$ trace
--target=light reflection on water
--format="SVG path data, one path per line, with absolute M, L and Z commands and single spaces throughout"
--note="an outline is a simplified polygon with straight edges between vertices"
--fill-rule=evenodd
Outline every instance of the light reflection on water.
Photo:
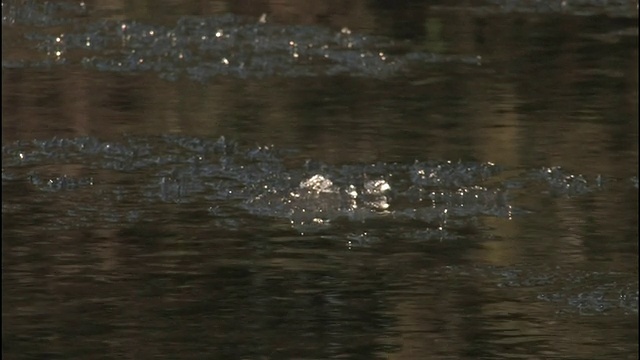
M 88 1 L 85 9 L 74 5 L 3 5 L 3 354 L 14 358 L 626 358 L 637 355 L 637 15 L 629 16 L 622 1 L 606 6 L 567 3 L 564 8 L 532 8 L 528 2 L 488 2 L 476 8 L 444 3 L 410 10 L 351 2 L 346 9 L 291 9 L 309 17 L 284 11 L 271 2 L 248 9 L 217 1 L 223 10 L 174 11 L 175 16 L 126 13 L 125 10 L 106 10 Z M 188 54 L 191 68 L 204 71 L 194 77 L 164 56 L 149 58 L 124 72 L 101 66 L 136 47 L 146 57 L 166 48 L 148 36 L 114 44 L 111 31 L 126 22 L 129 30 L 172 31 L 176 41 L 171 50 Z M 207 64 L 210 53 L 193 48 L 206 45 L 185 36 L 223 26 L 223 33 L 237 36 L 239 47 L 219 47 L 225 58 L 252 57 L 274 67 L 244 69 L 249 76 L 221 75 Z M 278 56 L 291 57 L 290 41 L 296 41 L 298 57 L 318 49 L 300 49 L 304 41 L 328 45 L 338 56 L 333 63 L 297 63 L 283 72 Z M 254 19 L 269 11 L 268 28 L 216 15 L 231 10 Z M 262 58 L 247 31 L 269 37 L 272 45 Z M 58 33 L 65 32 L 65 56 L 51 63 Z M 341 42 L 347 34 L 356 52 L 371 54 L 364 62 L 352 62 L 352 53 Z M 381 48 L 386 59 L 405 59 L 383 70 L 376 68 Z M 93 34 L 92 50 L 80 50 L 85 34 Z M 340 75 L 330 74 L 331 66 L 342 66 Z M 482 64 L 464 62 L 482 55 Z M 121 11 L 125 20 L 109 15 Z

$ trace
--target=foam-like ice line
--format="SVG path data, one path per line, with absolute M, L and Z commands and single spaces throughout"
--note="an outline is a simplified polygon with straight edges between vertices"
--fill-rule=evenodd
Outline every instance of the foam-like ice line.
M 410 44 L 399 44 L 394 40 L 384 37 L 353 33 L 347 28 L 338 31 L 321 26 L 303 25 L 294 26 L 271 23 L 259 23 L 254 19 L 231 15 L 217 15 L 209 17 L 183 17 L 173 25 L 164 26 L 133 21 L 102 20 L 91 23 L 79 23 L 71 30 L 53 34 L 49 31 L 30 30 L 24 36 L 43 56 L 37 60 L 13 59 L 2 66 L 50 67 L 77 61 L 86 68 L 109 72 L 125 73 L 154 72 L 164 79 L 175 80 L 183 76 L 199 82 L 206 82 L 217 76 L 265 78 L 273 76 L 292 77 L 307 77 L 343 74 L 358 77 L 383 78 L 396 75 L 413 65 L 428 63 L 444 63 L 479 64 L 477 55 L 443 55 L 411 50 L 399 51 L 400 48 L 410 48 Z M 42 19 L 35 21 L 41 24 L 56 24 L 55 16 L 63 17 L 74 12 L 63 12 L 56 8 L 45 11 L 46 15 L 40 15 L 42 8 L 34 3 L 26 3 L 24 8 L 32 7 L 31 14 Z M 16 22 L 29 22 L 26 10 L 6 16 Z
M 340 165 L 327 164 L 311 159 L 297 167 L 285 167 L 288 152 L 269 146 L 244 147 L 223 137 L 211 139 L 171 135 L 159 137 L 125 137 L 119 141 L 102 141 L 93 137 L 55 138 L 46 140 L 18 141 L 4 145 L 2 149 L 3 185 L 20 184 L 34 190 L 53 193 L 83 190 L 83 196 L 96 196 L 95 202 L 107 204 L 140 197 L 146 202 L 207 204 L 236 208 L 240 212 L 255 216 L 273 218 L 299 226 L 326 226 L 342 220 L 357 224 L 376 220 L 421 223 L 428 228 L 444 230 L 460 219 L 471 219 L 481 216 L 509 218 L 528 214 L 513 203 L 509 191 L 540 191 L 544 194 L 574 197 L 594 191 L 607 191 L 607 176 L 585 176 L 557 167 L 527 170 L 503 180 L 501 166 L 492 163 L 419 161 L 411 163 L 360 163 Z M 637 189 L 635 178 L 624 183 Z M 78 171 L 69 172 L 69 165 Z

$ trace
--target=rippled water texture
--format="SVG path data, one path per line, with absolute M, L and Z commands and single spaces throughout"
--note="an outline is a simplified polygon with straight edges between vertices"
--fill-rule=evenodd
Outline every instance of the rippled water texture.
M 510 1 L 459 1 L 411 2 L 350 1 L 313 3 L 270 1 L 77 2 L 3 1 L 2 112 L 2 235 L 3 357 L 20 359 L 151 358 L 184 359 L 507 359 L 637 359 L 638 350 L 638 1 Z

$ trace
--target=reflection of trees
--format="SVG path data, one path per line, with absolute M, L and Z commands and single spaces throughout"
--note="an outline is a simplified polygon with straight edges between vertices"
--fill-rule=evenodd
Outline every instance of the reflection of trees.
M 342 77 L 299 79 L 216 79 L 204 85 L 158 80 L 155 74 L 123 75 L 87 72 L 74 67 L 57 67 L 50 71 L 11 68 L 3 71 L 3 140 L 91 135 L 115 139 L 124 133 L 155 134 L 179 133 L 204 137 L 223 135 L 244 141 L 303 149 L 304 155 L 331 163 L 473 158 L 512 167 L 564 166 L 592 177 L 599 174 L 625 181 L 638 170 L 628 168 L 629 159 L 637 159 L 638 130 L 637 93 L 637 38 L 620 36 L 617 42 L 605 42 L 587 37 L 609 19 L 550 15 L 473 15 L 414 7 L 387 9 L 379 4 L 264 2 L 259 8 L 248 2 L 229 6 L 252 15 L 264 12 L 285 23 L 322 23 L 338 28 L 344 26 L 411 40 L 411 46 L 455 54 L 481 54 L 485 63 L 479 67 L 455 64 L 428 64 L 389 80 Z M 34 287 L 53 289 L 27 311 L 42 312 L 61 296 L 66 303 L 53 323 L 79 327 L 78 320 L 63 318 L 90 308 L 89 318 L 107 334 L 95 341 L 105 343 L 119 330 L 134 331 L 117 338 L 129 348 L 142 347 L 147 354 L 161 352 L 144 344 L 166 344 L 167 352 L 177 343 L 198 344 L 202 336 L 231 356 L 238 353 L 250 356 L 296 343 L 328 355 L 370 350 L 373 342 L 396 347 L 399 341 L 383 339 L 396 329 L 404 351 L 412 349 L 421 354 L 455 349 L 461 354 L 486 339 L 478 338 L 488 323 L 509 305 L 491 303 L 493 295 L 479 279 L 467 279 L 467 286 L 430 282 L 426 274 L 415 294 L 390 295 L 389 285 L 411 272 L 426 270 L 418 253 L 403 267 L 373 259 L 354 266 L 345 259 L 330 263 L 327 269 L 312 270 L 289 259 L 268 258 L 232 249 L 238 258 L 253 258 L 259 265 L 221 265 L 211 261 L 187 275 L 170 275 L 162 267 L 185 269 L 194 263 L 178 257 L 141 262 L 146 249 L 121 242 L 126 236 L 103 234 L 93 243 L 105 253 L 94 255 L 109 271 L 133 274 L 110 289 L 115 299 L 93 306 L 87 288 L 102 293 L 106 287 L 71 279 L 81 290 L 65 283 L 65 266 L 45 259 L 43 268 L 25 270 Z M 580 263 L 604 253 L 618 254 L 617 246 L 634 247 L 605 240 L 637 236 L 637 198 L 618 191 L 614 200 L 591 194 L 583 200 L 550 201 L 535 198 L 545 190 L 532 189 L 526 201 L 541 215 L 531 222 L 523 220 L 504 225 L 500 220 L 482 220 L 486 225 L 504 232 L 483 250 L 464 250 L 436 263 L 441 267 L 470 254 L 499 264 L 524 259 L 537 252 L 548 261 Z M 64 251 L 79 260 L 95 248 L 77 249 L 77 241 L 87 234 L 72 233 Z M 447 335 L 443 347 L 424 341 L 424 334 Z M 364 292 L 350 290 L 351 284 L 368 284 Z M 514 324 L 536 333 L 535 323 Z M 244 339 L 253 328 L 262 338 Z M 60 253 L 60 243 L 42 252 Z M 153 274 L 150 279 L 138 279 L 135 274 Z M 180 339 L 165 338 L 178 332 L 185 335 Z M 131 325 L 141 319 L 151 320 L 150 324 Z M 441 25 L 429 34 L 429 24 Z M 321 348 L 331 341 L 335 349 Z M 54 272 L 54 279 L 41 280 Z M 630 258 L 614 259 L 622 264 Z
M 40 248 L 19 247 L 16 228 L 8 228 L 9 245 L 3 254 L 4 266 L 12 271 L 3 272 L 3 283 L 13 289 L 4 302 L 4 322 L 14 330 L 5 345 L 35 355 L 47 352 L 91 352 L 177 355 L 181 350 L 188 354 L 223 354 L 232 357 L 268 354 L 287 357 L 334 357 L 347 354 L 371 358 L 405 347 L 422 354 L 441 351 L 456 352 L 465 343 L 457 338 L 458 326 L 453 324 L 462 299 L 467 298 L 459 284 L 428 279 L 432 269 L 452 262 L 445 256 L 406 252 L 402 243 L 390 243 L 378 251 L 391 254 L 388 258 L 375 251 L 348 251 L 342 242 L 334 242 L 311 236 L 301 240 L 288 231 L 276 231 L 258 236 L 251 230 L 236 232 L 214 227 L 184 235 L 185 227 L 168 222 L 161 226 L 134 224 L 117 233 L 101 230 L 68 231 L 53 238 L 41 233 Z M 47 341 L 28 348 L 24 339 L 33 336 L 29 323 L 37 318 Z M 425 337 L 395 339 L 398 333 L 424 332 L 423 323 L 434 324 Z M 164 216 L 193 217 L 192 213 L 175 212 Z M 36 261 L 17 261 L 31 256 L 42 256 Z M 399 285 L 406 281 L 417 285 L 409 289 Z M 25 295 L 31 296 L 29 301 L 20 300 Z

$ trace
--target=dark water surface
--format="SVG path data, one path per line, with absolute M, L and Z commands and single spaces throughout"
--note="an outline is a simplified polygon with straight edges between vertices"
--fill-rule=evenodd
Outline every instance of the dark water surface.
M 19 0 L 2 2 L 2 347 L 4 359 L 166 358 L 171 359 L 638 359 L 638 1 L 475 1 L 397 2 L 371 1 L 303 2 L 270 1 L 48 2 Z

